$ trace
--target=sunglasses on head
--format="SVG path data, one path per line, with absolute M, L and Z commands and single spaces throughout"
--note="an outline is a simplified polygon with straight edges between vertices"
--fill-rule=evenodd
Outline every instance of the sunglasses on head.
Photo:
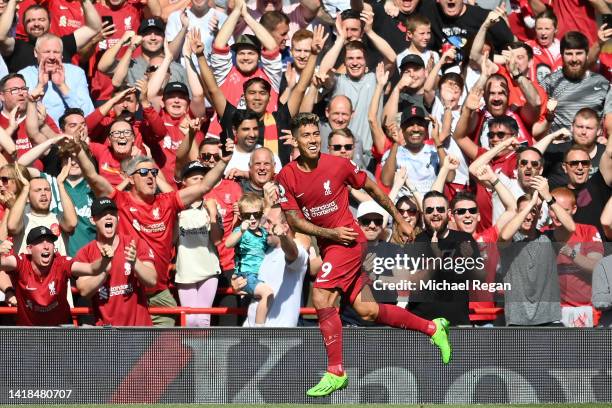
M 361 218 L 359 219 L 359 223 L 364 226 L 368 226 L 372 223 L 379 227 L 382 226 L 383 222 L 383 218 L 381 217 L 375 217 L 371 218 Z
M 262 211 L 258 211 L 256 212 L 243 212 L 242 211 L 241 216 L 243 220 L 248 220 L 252 218 L 252 217 L 255 219 L 259 219 L 262 217 L 263 213 Z
M 589 160 L 573 160 L 571 161 L 567 161 L 566 164 L 567 164 L 571 167 L 577 167 L 578 165 L 582 165 L 583 167 L 587 167 L 591 165 L 591 161 Z
M 531 164 L 531 167 L 535 168 L 539 168 L 541 166 L 541 162 L 540 161 L 532 160 L 521 159 L 519 162 L 519 164 L 521 167 L 525 167 L 529 164 Z
M 157 177 L 157 176 L 159 173 L 159 169 L 155 168 L 150 169 L 148 168 L 140 168 L 142 169 L 138 169 L 131 174 L 133 175 L 137 174 L 140 175 L 141 177 L 145 177 L 150 173 L 151 173 L 153 177 Z
M 205 161 L 209 161 L 212 159 L 214 159 L 214 161 L 218 161 L 220 159 L 220 155 L 219 154 L 203 153 L 200 156 L 201 160 Z
M 478 208 L 476 207 L 472 207 L 468 208 L 459 208 L 454 210 L 453 213 L 456 214 L 460 215 L 464 215 L 468 212 L 473 215 L 478 213 Z
M 335 145 L 331 145 L 332 150 L 335 151 L 340 151 L 343 149 L 347 151 L 352 150 L 353 150 L 353 144 L 333 144 Z
M 431 214 L 435 211 L 434 210 L 438 213 L 442 214 L 446 212 L 447 211 L 446 207 L 442 206 L 438 206 L 434 207 L 426 207 L 425 209 L 425 213 L 427 214 Z

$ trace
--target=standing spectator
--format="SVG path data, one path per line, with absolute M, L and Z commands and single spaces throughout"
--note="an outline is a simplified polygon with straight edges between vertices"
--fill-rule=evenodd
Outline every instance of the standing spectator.
M 150 246 L 156 258 L 157 285 L 148 292 L 150 306 L 166 306 L 175 307 L 176 303 L 168 288 L 169 278 L 169 265 L 172 258 L 172 237 L 175 227 L 178 213 L 194 202 L 201 199 L 220 179 L 229 157 L 225 156 L 216 166 L 207 173 L 202 182 L 175 192 L 157 194 L 157 184 L 156 177 L 160 172 L 151 159 L 141 156 L 134 157 L 125 163 L 125 171 L 133 187 L 129 192 L 116 190 L 105 178 L 96 173 L 94 166 L 82 150 L 78 154 L 78 159 L 86 179 L 97 197 L 109 197 L 115 201 L 120 211 L 120 232 L 138 237 Z M 176 320 L 170 317 L 154 315 L 152 319 L 155 325 L 173 326 Z M 229 153 L 234 148 L 228 141 Z
M 565 34 L 561 40 L 560 47 L 563 62 L 562 69 L 554 72 L 542 80 L 541 84 L 549 96 L 557 101 L 556 110 L 546 117 L 553 131 L 563 127 L 569 128 L 577 112 L 584 107 L 591 107 L 599 116 L 612 112 L 612 100 L 608 92 L 610 85 L 608 80 L 599 74 L 587 71 L 587 55 L 589 51 L 589 43 L 587 38 L 583 33 L 572 31 Z
M 143 287 L 154 287 L 156 282 L 155 257 L 149 246 L 142 240 L 117 232 L 118 226 L 118 210 L 115 203 L 107 197 L 93 201 L 91 208 L 91 216 L 96 229 L 96 238 L 80 250 L 75 259 L 78 262 L 91 263 L 105 256 L 104 248 L 112 248 L 113 254 L 109 266 L 96 276 L 82 276 L 77 281 L 77 286 L 82 296 L 93 296 L 93 308 L 97 326 L 151 326 L 152 322 L 147 309 L 147 299 Z
M 291 40 L 290 54 L 292 59 L 291 64 L 287 64 L 285 71 L 285 75 L 282 76 L 279 88 L 279 102 L 283 104 L 287 102 L 291 92 L 297 83 L 303 71 L 306 67 L 311 53 L 313 35 L 312 31 L 305 29 L 301 29 L 296 32 Z
M 398 54 L 396 60 L 397 69 L 401 71 L 401 64 L 404 57 L 411 54 L 418 55 L 424 61 L 428 61 L 432 60 L 434 64 L 437 63 L 440 57 L 437 52 L 428 48 L 432 36 L 431 29 L 431 21 L 424 15 L 415 14 L 410 16 L 406 20 L 406 40 L 409 45 L 406 49 Z
M 223 233 L 217 221 L 217 204 L 215 200 L 207 199 L 197 201 L 178 214 L 178 236 L 175 281 L 177 285 L 179 298 L 181 306 L 207 308 L 211 307 L 215 298 L 218 284 L 218 276 L 221 272 L 218 258 L 215 252 L 215 245 L 220 245 Z M 183 187 L 188 187 L 200 183 L 204 178 L 209 169 L 197 161 L 192 161 L 184 167 L 181 178 Z M 210 314 L 187 314 L 187 327 L 210 327 Z
M 558 243 L 556 247 L 558 254 L 556 261 L 559 277 L 561 299 L 562 321 L 566 327 L 592 327 L 598 324 L 598 316 L 591 304 L 591 277 L 596 264 L 602 259 L 604 250 L 598 230 L 594 226 L 576 223 L 574 233 L 568 231 L 557 215 L 557 211 L 564 211 L 571 217 L 576 213 L 576 199 L 572 191 L 565 187 L 560 187 L 550 192 L 556 205 L 550 212 L 552 223 L 552 229 L 545 232 L 552 241 Z
M 24 77 L 27 86 L 33 95 L 43 95 L 42 102 L 50 116 L 58 123 L 66 108 L 81 108 L 86 115 L 92 113 L 94 109 L 90 96 L 85 72 L 79 67 L 68 63 L 63 63 L 61 59 L 62 51 L 62 44 L 61 39 L 53 34 L 46 33 L 37 39 L 34 52 L 37 60 L 37 64 L 24 68 L 18 72 Z
M 287 42 L 289 41 L 289 25 L 290 21 L 288 16 L 282 12 L 278 11 L 267 11 L 262 16 L 259 23 L 272 35 L 279 49 L 281 56 L 281 60 L 283 64 L 283 71 L 285 71 L 287 63 L 291 61 L 291 56 Z
M 0 269 L 11 276 L 12 286 L 5 286 L 0 288 L 9 298 L 13 292 L 17 299 L 17 324 L 21 326 L 55 326 L 69 323 L 71 319 L 70 312 L 70 307 L 67 301 L 68 282 L 69 276 L 76 276 L 99 275 L 107 269 L 114 255 L 114 251 L 112 247 L 105 245 L 100 249 L 101 257 L 90 263 L 79 262 L 71 258 L 55 253 L 54 243 L 58 238 L 48 227 L 40 226 L 29 231 L 26 241 L 28 248 L 28 254 L 16 255 L 6 255 L 7 251 L 0 257 Z
M 302 0 L 289 4 L 285 5 L 282 0 L 257 0 L 254 2 L 249 2 L 247 9 L 248 13 L 256 20 L 259 20 L 265 12 L 273 11 L 282 12 L 289 17 L 289 39 L 298 29 L 305 28 L 315 19 L 323 2 L 316 0 Z M 248 24 L 246 21 L 238 26 L 235 31 L 235 35 L 246 34 L 252 34 L 254 30 L 252 26 Z
M 529 39 L 524 42 L 533 49 L 533 69 L 536 75 L 531 77 L 541 83 L 544 78 L 562 67 L 562 58 L 560 48 L 560 41 L 556 38 L 558 30 L 558 19 L 551 9 L 547 8 L 535 17 L 535 39 Z
M 9 34 L 12 26 L 16 10 L 17 0 L 9 0 L 6 8 L 0 17 L 0 51 L 3 56 L 8 58 L 9 72 L 16 72 L 30 65 L 36 65 L 34 52 L 35 44 L 38 38 L 49 32 L 50 25 L 49 12 L 45 7 L 34 3 L 26 9 L 23 15 L 23 19 L 27 40 L 18 39 Z M 64 62 L 69 62 L 77 52 L 85 46 L 102 28 L 102 21 L 92 2 L 88 0 L 83 0 L 82 5 L 85 25 L 70 34 L 63 36 L 60 40 L 62 44 L 59 59 Z
M 243 193 L 254 193 L 264 198 L 265 185 L 273 180 L 276 173 L 275 168 L 275 158 L 272 152 L 268 148 L 262 147 L 254 150 L 250 156 L 249 160 L 248 177 L 240 178 L 240 183 Z

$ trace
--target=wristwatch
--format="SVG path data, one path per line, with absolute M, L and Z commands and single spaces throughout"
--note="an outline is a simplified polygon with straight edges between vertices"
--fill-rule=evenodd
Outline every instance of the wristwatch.
M 521 72 L 518 73 L 514 75 L 512 75 L 512 79 L 515 81 L 517 81 L 522 75 L 523 77 L 523 73 Z
M 575 257 L 577 256 L 577 251 L 574 249 L 573 248 L 569 256 L 572 260 L 576 258 Z
M 550 207 L 557 202 L 556 201 L 556 200 L 554 196 L 552 196 L 551 199 L 546 201 L 546 202 L 548 206 L 549 207 Z

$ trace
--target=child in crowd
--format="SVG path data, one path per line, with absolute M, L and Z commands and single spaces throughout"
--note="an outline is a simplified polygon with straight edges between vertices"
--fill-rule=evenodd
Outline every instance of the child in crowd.
M 259 270 L 268 247 L 268 232 L 260 226 L 264 203 L 262 198 L 253 193 L 245 193 L 238 202 L 241 221 L 240 227 L 236 227 L 226 240 L 226 244 L 228 248 L 236 247 L 235 274 L 246 279 L 247 283 L 243 290 L 248 294 L 260 299 L 256 312 L 255 326 L 263 326 L 269 310 L 273 295 L 273 289 L 268 285 L 259 279 Z
M 538 14 L 535 21 L 535 39 L 530 39 L 525 42 L 533 49 L 533 57 L 532 70 L 536 70 L 532 73 L 531 78 L 537 78 L 538 83 L 550 73 L 559 69 L 562 65 L 562 60 L 560 50 L 560 41 L 556 38 L 558 21 L 556 16 L 551 9 L 548 9 Z
M 438 52 L 427 49 L 427 46 L 432 36 L 431 29 L 431 21 L 426 17 L 421 15 L 416 14 L 409 16 L 406 20 L 406 41 L 410 44 L 408 48 L 397 55 L 396 63 L 399 70 L 403 58 L 407 55 L 414 54 L 421 57 L 427 66 L 431 58 L 433 57 L 433 64 L 437 63 L 439 59 Z

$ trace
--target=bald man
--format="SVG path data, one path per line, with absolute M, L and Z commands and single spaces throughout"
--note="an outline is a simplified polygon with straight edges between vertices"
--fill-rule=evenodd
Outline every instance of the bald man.
M 560 187 L 552 190 L 551 194 L 558 205 L 550 208 L 549 213 L 552 221 L 551 230 L 545 232 L 553 242 L 558 242 L 557 268 L 559 277 L 562 312 L 562 322 L 567 327 L 592 327 L 596 325 L 599 315 L 591 305 L 591 280 L 593 270 L 603 256 L 603 244 L 597 228 L 591 225 L 575 223 L 575 231 L 571 234 L 561 223 L 556 212 L 562 209 L 573 216 L 577 211 L 575 194 L 568 187 Z
M 325 115 L 328 121 L 320 123 L 321 143 L 321 151 L 325 153 L 329 152 L 328 139 L 330 133 L 334 130 L 344 129 L 349 128 L 349 124 L 353 116 L 354 112 L 352 104 L 350 99 L 343 95 L 337 95 L 331 98 L 325 110 Z M 353 133 L 355 136 L 355 142 L 353 159 L 360 167 L 365 168 L 368 163 L 364 163 L 362 145 L 357 134 Z M 355 129 L 349 129 L 353 132 Z

